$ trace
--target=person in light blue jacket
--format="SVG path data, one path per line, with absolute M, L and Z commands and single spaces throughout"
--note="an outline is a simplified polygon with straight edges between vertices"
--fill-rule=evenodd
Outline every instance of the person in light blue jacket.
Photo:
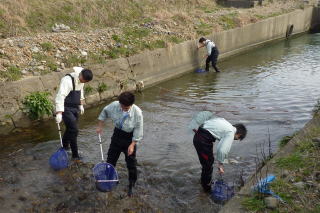
M 193 143 L 198 155 L 200 163 L 202 167 L 201 180 L 201 184 L 205 192 L 211 192 L 211 183 L 213 167 L 214 159 L 213 148 L 213 144 L 216 140 L 220 142 L 217 146 L 217 156 L 218 164 L 217 166 L 220 173 L 224 173 L 224 169 L 223 165 L 232 146 L 233 140 L 242 140 L 246 137 L 247 131 L 246 127 L 241 123 L 233 125 L 223 118 L 215 117 L 211 112 L 207 111 L 202 111 L 195 115 L 192 120 L 189 127 L 195 132 Z

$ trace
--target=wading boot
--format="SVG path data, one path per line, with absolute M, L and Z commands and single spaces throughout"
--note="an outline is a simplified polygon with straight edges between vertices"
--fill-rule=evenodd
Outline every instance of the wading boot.
M 133 188 L 135 184 L 136 183 L 130 182 L 128 188 L 128 196 L 131 197 L 133 196 Z

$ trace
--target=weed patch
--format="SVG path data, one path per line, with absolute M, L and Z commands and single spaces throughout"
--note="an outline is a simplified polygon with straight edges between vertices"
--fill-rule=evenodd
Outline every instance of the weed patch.
M 285 169 L 294 170 L 304 167 L 305 163 L 301 154 L 296 152 L 292 154 L 287 157 L 285 157 L 277 159 L 276 163 L 278 167 Z
M 45 51 L 50 51 L 55 48 L 53 44 L 49 42 L 45 42 L 40 44 L 41 48 Z
M 97 90 L 100 94 L 101 93 L 107 90 L 108 88 L 108 87 L 105 83 L 101 82 L 103 83 L 99 83 L 98 86 Z
M 0 77 L 6 79 L 8 81 L 14 81 L 19 80 L 22 76 L 22 74 L 19 68 L 15 66 L 9 66 L 7 69 L 7 71 L 4 71 L 0 72 Z
M 53 107 L 53 103 L 49 100 L 48 96 L 51 95 L 47 92 L 34 92 L 27 96 L 26 96 L 23 102 L 25 109 L 24 107 L 24 112 L 27 113 L 31 120 L 32 119 L 33 120 L 41 118 L 45 115 L 49 115 L 48 116 L 52 115 Z
M 84 89 L 85 96 L 86 95 L 88 95 L 93 93 L 94 89 L 94 88 L 89 85 L 86 85 Z

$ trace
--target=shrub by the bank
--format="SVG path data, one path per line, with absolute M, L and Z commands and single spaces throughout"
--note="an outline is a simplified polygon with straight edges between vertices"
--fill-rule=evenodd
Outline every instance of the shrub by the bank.
M 53 104 L 50 100 L 48 96 L 49 96 L 49 93 L 47 92 L 34 92 L 27 96 L 26 96 L 23 102 L 24 106 L 24 112 L 28 115 L 30 119 L 35 120 L 41 118 L 46 115 L 50 116 L 51 115 L 52 115 L 53 108 Z

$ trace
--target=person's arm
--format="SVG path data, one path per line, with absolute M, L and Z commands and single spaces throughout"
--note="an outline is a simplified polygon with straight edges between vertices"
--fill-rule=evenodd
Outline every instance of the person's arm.
M 143 116 L 141 111 L 139 111 L 138 119 L 136 120 L 138 120 L 135 127 L 134 126 L 133 137 L 132 142 L 128 148 L 128 155 L 131 155 L 133 153 L 135 145 L 141 141 L 143 137 Z
M 98 122 L 98 126 L 96 132 L 101 135 L 103 130 L 104 125 L 104 121 L 100 120 Z
M 61 79 L 61 81 L 58 92 L 56 96 L 55 102 L 56 108 L 56 113 L 60 113 L 64 112 L 64 102 L 66 97 L 70 92 L 72 89 L 72 85 L 71 78 L 69 78 L 65 77 Z
M 111 104 L 108 105 L 103 109 L 99 115 L 98 119 L 98 123 L 96 131 L 98 134 L 102 134 L 105 120 L 109 117 L 108 115 L 110 110 Z
M 230 131 L 231 132 L 228 132 L 221 138 L 219 143 L 217 147 L 217 152 L 218 168 L 220 173 L 224 173 L 224 171 L 223 164 L 226 158 L 227 157 L 232 145 L 234 138 L 234 132 Z

